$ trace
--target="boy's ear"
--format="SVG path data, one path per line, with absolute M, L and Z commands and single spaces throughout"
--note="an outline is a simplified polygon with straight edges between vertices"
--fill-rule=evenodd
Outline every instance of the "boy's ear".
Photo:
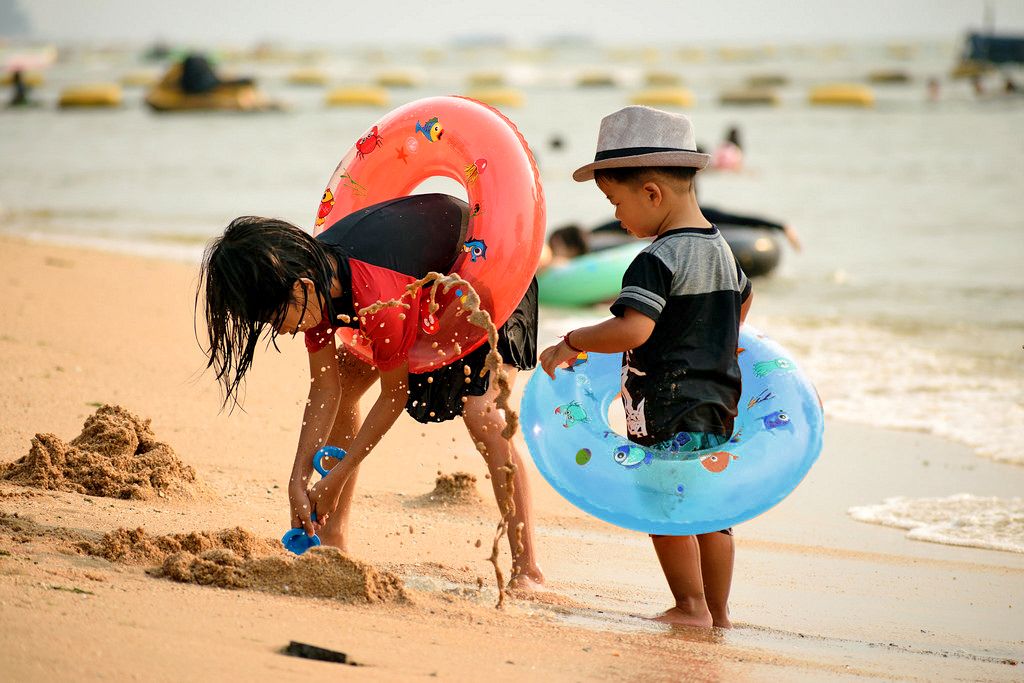
M 663 198 L 663 193 L 661 187 L 656 183 L 652 181 L 648 181 L 643 185 L 641 189 L 645 196 L 652 204 L 656 208 L 659 206 Z
M 303 277 L 294 281 L 292 289 L 292 293 L 293 299 L 297 301 L 299 300 L 313 298 L 315 295 L 315 285 L 310 278 Z

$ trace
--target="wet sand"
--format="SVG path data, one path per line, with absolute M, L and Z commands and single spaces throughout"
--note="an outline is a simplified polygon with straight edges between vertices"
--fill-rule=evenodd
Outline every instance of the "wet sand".
M 400 579 L 409 600 L 365 603 L 175 582 L 146 572 L 153 566 L 112 561 L 77 551 L 74 543 L 122 528 L 144 527 L 149 535 L 215 532 L 240 526 L 261 538 L 279 538 L 289 522 L 285 487 L 308 382 L 302 341 L 281 339 L 283 353 L 261 352 L 248 382 L 244 411 L 220 412 L 220 398 L 191 329 L 195 269 L 186 265 L 0 238 L 5 323 L 0 334 L 0 461 L 11 462 L 27 454 L 34 434 L 50 432 L 69 442 L 100 403 L 121 405 L 143 419 L 209 489 L 208 497 L 118 499 L 0 484 L 0 672 L 5 679 L 214 679 L 254 677 L 289 679 L 325 673 L 371 680 L 406 680 L 436 676 L 447 680 L 810 680 L 854 678 L 1019 680 L 1024 652 L 1024 555 L 909 541 L 901 530 L 857 523 L 845 514 L 849 506 L 881 502 L 886 496 L 1020 495 L 1024 469 L 982 460 L 962 447 L 921 434 L 897 433 L 830 421 L 824 454 L 801 487 L 777 508 L 737 529 L 737 566 L 731 610 L 738 627 L 728 633 L 672 630 L 638 618 L 668 607 L 668 594 L 647 538 L 594 521 L 562 500 L 533 471 L 540 557 L 551 591 L 532 600 L 513 596 L 499 612 L 488 553 L 498 516 L 483 464 L 460 421 L 424 427 L 403 416 L 361 470 L 352 525 L 354 560 Z M 475 475 L 481 501 L 461 505 L 429 504 L 439 473 Z M 343 651 L 364 666 L 333 673 L 329 664 L 282 656 L 279 651 L 293 639 Z

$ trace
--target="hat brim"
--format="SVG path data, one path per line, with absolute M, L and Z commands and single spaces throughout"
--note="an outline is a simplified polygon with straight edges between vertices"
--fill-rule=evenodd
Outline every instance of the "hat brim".
M 590 163 L 577 169 L 573 174 L 573 179 L 578 182 L 585 182 L 593 179 L 595 170 L 611 168 L 644 167 L 686 167 L 695 168 L 699 170 L 705 168 L 709 163 L 711 156 L 703 153 L 683 151 L 671 151 L 669 152 L 658 152 L 607 159 Z

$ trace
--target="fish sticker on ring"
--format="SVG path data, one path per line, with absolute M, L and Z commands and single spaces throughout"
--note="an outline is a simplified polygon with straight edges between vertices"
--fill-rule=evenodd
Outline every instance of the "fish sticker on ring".
M 323 192 L 321 203 L 319 207 L 317 217 L 314 224 L 317 226 L 323 225 L 327 216 L 333 208 L 335 203 L 335 198 L 329 187 Z
M 433 117 L 422 125 L 418 120 L 415 128 L 416 132 L 422 133 L 425 138 L 430 142 L 436 142 L 440 140 L 444 133 L 444 129 L 437 117 Z
M 472 239 L 463 243 L 463 252 L 471 254 L 471 262 L 476 263 L 478 258 L 486 260 L 487 246 L 483 240 Z

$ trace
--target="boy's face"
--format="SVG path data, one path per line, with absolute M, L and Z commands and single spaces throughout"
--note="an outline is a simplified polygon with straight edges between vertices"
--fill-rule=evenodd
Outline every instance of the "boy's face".
M 657 210 L 661 202 L 660 188 L 654 188 L 656 192 L 652 192 L 651 183 L 632 185 L 603 178 L 597 181 L 597 185 L 615 209 L 615 218 L 620 221 L 624 229 L 639 238 L 651 237 L 658 233 L 662 217 Z

